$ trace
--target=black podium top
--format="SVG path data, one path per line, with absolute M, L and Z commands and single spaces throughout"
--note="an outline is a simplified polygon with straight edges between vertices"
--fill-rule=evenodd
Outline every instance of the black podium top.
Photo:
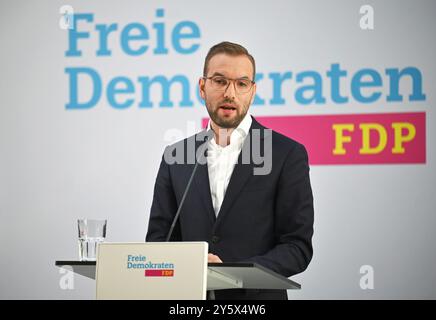
M 244 288 L 269 289 L 269 288 L 282 289 L 300 289 L 301 285 L 275 272 L 256 263 L 244 262 L 232 262 L 230 263 L 208 263 L 208 269 L 209 273 L 221 274 L 221 275 L 240 280 L 244 283 Z M 68 266 L 72 268 L 74 272 L 92 279 L 95 279 L 96 269 L 96 261 L 59 260 L 54 262 L 57 267 L 63 267 Z

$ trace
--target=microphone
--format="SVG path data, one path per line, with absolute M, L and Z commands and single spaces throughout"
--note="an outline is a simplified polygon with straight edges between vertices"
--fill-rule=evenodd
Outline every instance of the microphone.
M 196 162 L 193 170 L 189 179 L 178 208 L 177 210 L 171 226 L 166 238 L 165 242 L 169 242 L 175 226 L 177 222 L 186 197 L 189 190 L 197 169 L 199 163 L 197 157 L 197 155 L 195 158 Z M 200 150 L 202 146 L 207 146 L 207 143 L 212 135 L 213 135 L 213 131 L 212 130 L 209 130 L 205 131 L 205 142 L 200 146 L 199 146 L 197 150 Z M 204 154 L 204 151 L 201 153 Z M 195 152 L 198 153 L 198 151 Z

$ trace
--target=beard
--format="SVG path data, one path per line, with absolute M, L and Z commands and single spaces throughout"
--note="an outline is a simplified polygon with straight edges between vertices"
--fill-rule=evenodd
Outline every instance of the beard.
M 233 129 L 239 126 L 239 125 L 246 115 L 248 110 L 248 106 L 235 106 L 235 113 L 236 113 L 233 117 L 229 118 L 224 117 L 219 115 L 219 111 L 220 107 L 219 106 L 226 103 L 233 103 L 227 100 L 218 104 L 214 107 L 210 105 L 207 101 L 205 102 L 209 116 L 214 123 L 220 127 L 226 129 Z

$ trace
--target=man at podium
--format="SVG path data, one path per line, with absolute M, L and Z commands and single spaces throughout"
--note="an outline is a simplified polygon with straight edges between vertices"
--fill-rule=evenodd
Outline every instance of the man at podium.
M 156 179 L 146 241 L 207 241 L 209 245 L 209 262 L 255 262 L 286 277 L 292 276 L 305 270 L 311 260 L 313 252 L 312 243 L 314 213 L 307 152 L 303 145 L 263 126 L 250 115 L 249 108 L 253 102 L 256 90 L 255 75 L 255 59 L 242 45 L 228 42 L 222 42 L 212 47 L 206 56 L 203 75 L 199 80 L 199 88 L 210 118 L 206 130 L 166 148 Z M 215 291 L 215 299 L 287 299 L 286 290 L 229 289 Z

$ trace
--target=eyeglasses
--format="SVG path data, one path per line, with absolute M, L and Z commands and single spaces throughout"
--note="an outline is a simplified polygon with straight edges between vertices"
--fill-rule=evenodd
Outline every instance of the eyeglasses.
M 242 94 L 245 93 L 249 92 L 253 86 L 255 82 L 251 80 L 243 78 L 237 79 L 233 79 L 227 78 L 223 76 L 213 76 L 211 77 L 203 77 L 203 79 L 212 81 L 211 82 L 211 86 L 213 90 L 220 91 L 226 91 L 231 82 L 233 82 L 236 93 Z

